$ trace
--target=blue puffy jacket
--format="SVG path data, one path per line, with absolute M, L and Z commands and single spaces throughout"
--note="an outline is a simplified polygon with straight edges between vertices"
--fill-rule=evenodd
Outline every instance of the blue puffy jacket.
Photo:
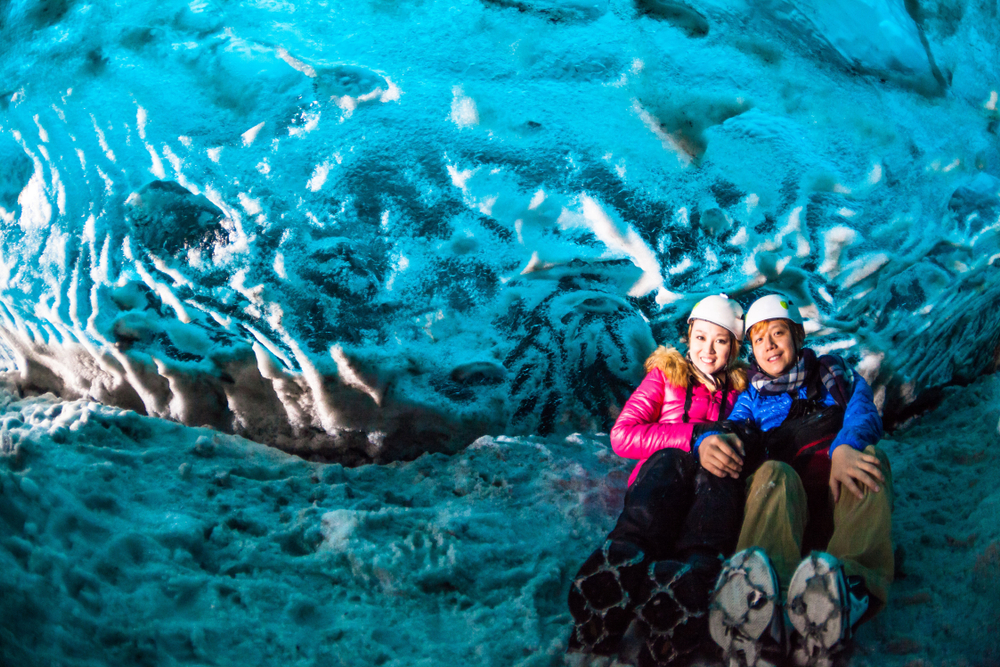
M 830 456 L 838 445 L 847 444 L 862 452 L 867 446 L 876 444 L 883 437 L 883 425 L 875 405 L 872 389 L 860 374 L 855 371 L 853 375 L 853 387 L 845 411 L 842 427 L 829 447 Z M 788 415 L 793 399 L 791 393 L 763 396 L 751 385 L 738 399 L 728 417 L 730 421 L 746 423 L 762 431 L 768 431 L 781 425 Z M 834 405 L 835 401 L 821 384 L 821 401 L 826 405 Z M 709 431 L 700 436 L 694 444 L 695 451 L 705 438 L 719 432 Z M 805 386 L 798 390 L 796 398 L 806 399 L 808 393 Z

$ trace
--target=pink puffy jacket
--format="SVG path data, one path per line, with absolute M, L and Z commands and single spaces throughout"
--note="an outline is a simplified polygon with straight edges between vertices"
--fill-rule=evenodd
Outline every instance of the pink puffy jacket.
M 730 387 L 723 404 L 722 389 L 712 392 L 700 382 L 693 388 L 688 423 L 682 422 L 688 384 L 693 381 L 686 358 L 677 349 L 660 346 L 646 361 L 647 376 L 627 401 L 611 431 L 610 438 L 613 450 L 622 457 L 639 460 L 628 481 L 629 486 L 635 480 L 643 463 L 654 453 L 663 448 L 672 447 L 690 451 L 694 424 L 717 421 L 721 408 L 723 417 L 729 413 L 738 396 L 747 387 L 747 374 L 743 364 L 730 371 Z

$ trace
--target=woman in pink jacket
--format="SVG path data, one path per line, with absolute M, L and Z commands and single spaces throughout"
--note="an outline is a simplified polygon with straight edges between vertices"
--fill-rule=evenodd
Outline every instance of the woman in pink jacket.
M 746 474 L 731 458 L 710 445 L 692 453 L 692 444 L 705 427 L 725 418 L 747 383 L 745 365 L 738 361 L 743 312 L 739 304 L 721 295 L 707 297 L 694 306 L 688 320 L 688 350 L 686 356 L 674 348 L 660 347 L 646 361 L 647 376 L 626 403 L 611 432 L 611 443 L 616 454 L 639 461 L 630 477 L 622 514 L 606 541 L 584 563 L 570 587 L 569 604 L 575 623 L 569 650 L 610 656 L 618 653 L 627 628 L 637 620 L 635 636 L 641 639 L 639 665 L 662 665 L 695 650 L 707 637 L 708 592 L 721 566 L 720 557 L 732 554 L 742 521 Z

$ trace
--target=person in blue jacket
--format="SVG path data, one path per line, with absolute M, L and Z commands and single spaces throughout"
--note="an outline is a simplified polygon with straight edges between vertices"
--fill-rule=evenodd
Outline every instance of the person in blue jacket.
M 875 446 L 884 433 L 870 385 L 837 355 L 818 356 L 804 345 L 805 335 L 799 310 L 785 296 L 769 295 L 755 301 L 747 311 L 745 325 L 753 352 L 749 387 L 735 404 L 728 421 L 700 436 L 693 448 L 735 477 L 747 466 L 754 466 L 752 451 L 766 459 L 749 479 L 744 520 L 735 555 L 725 562 L 710 601 L 709 630 L 729 667 L 772 665 L 792 660 L 795 665 L 829 665 L 859 622 L 869 619 L 885 605 L 894 570 L 891 530 L 892 486 L 888 458 Z

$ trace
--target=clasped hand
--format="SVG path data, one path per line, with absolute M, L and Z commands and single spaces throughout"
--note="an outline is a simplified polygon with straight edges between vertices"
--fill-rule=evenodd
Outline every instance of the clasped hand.
M 718 477 L 727 477 L 738 478 L 743 468 L 744 445 L 739 437 L 733 434 L 721 434 L 707 436 L 698 447 L 698 452 L 701 465 L 709 472 Z
M 835 502 L 839 500 L 842 486 L 859 498 L 863 498 L 863 486 L 876 493 L 881 490 L 880 484 L 885 482 L 879 459 L 875 456 L 857 450 L 848 445 L 835 447 L 832 455 L 829 485 Z M 706 437 L 699 446 L 698 454 L 701 465 L 709 472 L 718 477 L 727 477 L 738 478 L 742 470 L 745 452 L 743 442 L 735 434 L 719 434 Z

